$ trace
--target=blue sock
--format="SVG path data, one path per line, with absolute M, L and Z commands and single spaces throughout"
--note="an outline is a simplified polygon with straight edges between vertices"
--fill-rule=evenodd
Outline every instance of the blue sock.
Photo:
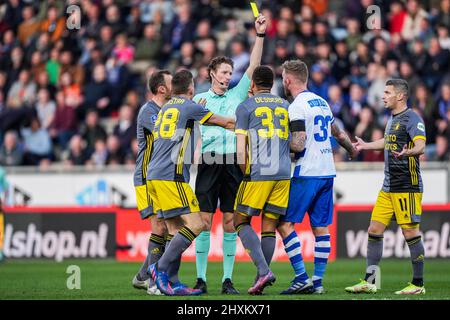
M 331 249 L 330 239 L 330 235 L 328 233 L 327 235 L 317 236 L 315 239 L 314 263 L 314 275 L 312 279 L 313 281 L 314 287 L 318 287 L 322 286 L 322 279 L 326 269 L 327 264 Z
M 294 279 L 297 281 L 304 281 L 308 279 L 308 275 L 307 275 L 301 251 L 301 244 L 299 239 L 295 231 L 293 232 L 284 239 L 283 238 L 283 243 L 285 247 L 285 250 L 288 255 L 290 261 L 295 273 L 296 278 Z

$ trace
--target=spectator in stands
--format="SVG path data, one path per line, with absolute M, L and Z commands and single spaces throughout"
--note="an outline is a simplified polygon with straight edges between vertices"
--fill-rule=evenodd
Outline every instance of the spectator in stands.
M 450 54 L 449 50 L 444 50 L 440 47 L 439 40 L 435 37 L 430 40 L 428 52 L 430 60 L 428 64 L 425 67 L 424 73 L 427 84 L 433 91 L 436 90 L 448 69 L 450 65 Z
M 354 51 L 356 48 L 358 43 L 360 43 L 362 39 L 362 36 L 360 32 L 360 24 L 358 20 L 356 19 L 352 19 L 352 18 L 347 20 L 346 25 L 347 36 L 346 36 L 345 40 L 347 44 L 350 51 Z
M 443 24 L 439 24 L 436 26 L 437 32 L 437 34 L 439 42 L 441 48 L 445 50 L 450 50 L 450 35 L 449 37 L 450 28 L 446 26 Z
M 323 99 L 328 100 L 328 90 L 330 85 L 332 84 L 330 79 L 325 74 L 324 70 L 320 64 L 314 64 L 311 68 L 310 82 L 309 80 L 308 85 L 309 90 L 318 95 L 322 97 Z
M 83 68 L 80 64 L 76 63 L 74 63 L 73 58 L 73 56 L 70 50 L 63 50 L 60 54 L 59 59 L 60 65 L 60 69 L 59 73 L 60 75 L 66 72 L 70 73 L 72 79 L 74 83 L 79 85 L 83 85 L 84 81 L 84 73 L 85 73 Z
M 133 46 L 128 43 L 128 39 L 126 35 L 127 34 L 121 33 L 116 38 L 116 44 L 112 51 L 112 55 L 118 59 L 118 63 L 121 64 L 125 65 L 130 63 L 134 59 L 134 55 L 135 51 Z
M 41 124 L 44 129 L 48 129 L 53 122 L 54 116 L 55 116 L 56 106 L 55 102 L 51 100 L 48 90 L 44 89 L 40 89 L 38 92 L 36 106 L 37 114 Z
M 400 62 L 399 71 L 400 77 L 408 82 L 409 87 L 411 92 L 414 92 L 416 87 L 420 82 L 421 84 L 421 79 L 415 74 L 411 64 L 408 60 L 405 59 Z
M 125 154 L 122 150 L 120 143 L 119 137 L 115 135 L 110 135 L 107 139 L 106 145 L 107 153 L 106 164 L 109 165 L 117 165 L 124 164 L 125 160 Z
M 109 116 L 111 112 L 111 103 L 110 98 L 112 91 L 111 87 L 109 83 L 106 78 L 106 72 L 105 67 L 102 63 L 94 67 L 93 74 L 93 80 L 84 87 L 84 110 L 91 108 L 97 109 L 100 117 L 104 118 Z
M 417 75 L 422 77 L 425 76 L 425 70 L 430 61 L 430 58 L 427 51 L 426 51 L 423 40 L 419 38 L 417 38 L 413 41 L 411 50 L 409 54 L 411 62 L 411 64 L 416 72 L 417 72 Z
M 136 136 L 136 132 L 137 128 L 136 127 L 135 116 L 131 107 L 127 105 L 123 105 L 119 111 L 119 120 L 117 124 L 113 129 L 113 133 L 119 140 L 119 144 L 120 148 L 123 152 L 127 152 L 130 148 L 132 139 Z
M 449 141 L 447 136 L 443 134 L 440 134 L 436 137 L 435 152 L 429 159 L 426 160 L 433 161 L 437 161 L 446 162 L 450 161 Z
M 81 85 L 78 83 L 74 83 L 70 72 L 65 72 L 61 74 L 60 79 L 59 86 L 60 90 L 65 94 L 66 100 L 67 105 L 75 109 L 81 105 L 83 98 L 81 89 Z
M 82 24 L 83 25 L 80 31 L 84 38 L 90 38 L 98 36 L 98 31 L 101 27 L 102 23 L 100 19 L 100 7 L 92 2 L 90 1 L 82 1 L 81 4 L 83 9 L 83 13 L 87 18 L 87 22 Z
M 343 86 L 348 87 L 348 79 L 347 77 L 350 72 L 350 66 L 349 54 L 347 44 L 344 40 L 341 40 L 336 42 L 335 48 L 336 52 L 336 58 L 332 65 L 331 69 L 331 73 L 337 82 L 338 82 Z
M 450 83 L 444 83 L 441 88 L 441 93 L 438 100 L 438 109 L 440 118 L 447 121 L 448 123 L 448 114 L 450 110 Z
M 28 46 L 33 39 L 33 38 L 39 30 L 41 23 L 35 15 L 34 9 L 32 5 L 25 5 L 22 11 L 23 22 L 19 25 L 18 30 L 18 38 L 23 46 Z
M 11 87 L 8 93 L 7 102 L 7 106 L 11 108 L 19 108 L 32 106 L 34 104 L 36 93 L 36 85 L 30 78 L 30 74 L 28 70 L 24 69 L 19 73 L 19 78 Z
M 404 40 L 409 41 L 419 36 L 420 30 L 420 24 L 422 19 L 428 17 L 427 13 L 421 6 L 418 0 L 408 0 L 406 5 L 407 9 L 407 15 L 405 19 L 401 33 Z
M 121 14 L 119 9 L 117 5 L 114 4 L 109 6 L 106 9 L 106 13 L 105 17 L 106 23 L 111 29 L 113 35 L 115 36 L 122 32 L 124 28 L 124 26 L 121 20 Z
M 107 162 L 108 152 L 106 146 L 105 140 L 100 138 L 98 138 L 94 143 L 94 148 L 89 160 L 85 162 L 87 163 L 86 164 L 90 166 L 101 167 L 105 166 Z
M 138 5 L 132 5 L 130 9 L 130 12 L 126 19 L 126 33 L 128 36 L 131 42 L 135 43 L 137 39 L 141 38 L 143 30 L 143 26 L 144 26 L 140 19 L 140 10 Z
M 31 119 L 31 124 L 29 128 L 24 128 L 20 131 L 24 141 L 24 161 L 26 165 L 47 165 L 51 160 L 52 156 L 52 144 L 50 136 L 47 130 L 41 127 L 41 123 L 37 117 Z
M 316 39 L 314 33 L 314 28 L 312 20 L 303 20 L 301 24 L 299 24 L 298 37 L 305 44 L 308 49 L 308 50 L 313 49 Z
M 384 160 L 384 151 L 382 150 L 365 150 L 363 153 L 363 161 L 372 162 L 383 162 Z M 372 141 L 376 141 L 381 139 L 385 136 L 383 130 L 377 127 L 374 127 L 371 134 L 371 138 L 369 139 L 377 139 L 375 140 L 369 140 Z
M 144 26 L 143 38 L 138 40 L 136 45 L 135 60 L 132 64 L 132 69 L 141 72 L 148 68 L 151 65 L 157 65 L 160 56 L 160 52 L 162 47 L 162 39 L 154 24 L 150 23 Z
M 368 106 L 364 106 L 361 110 L 359 114 L 359 120 L 356 126 L 354 131 L 354 135 L 357 136 L 366 141 L 372 141 L 370 140 L 372 137 L 372 133 L 375 127 L 374 111 Z
M 110 56 L 114 47 L 114 36 L 112 28 L 110 25 L 103 25 L 100 30 L 100 38 L 98 42 L 98 48 L 100 48 L 102 57 L 105 61 Z
M 440 3 L 440 9 L 437 17 L 436 18 L 436 22 L 439 24 L 443 24 L 448 30 L 450 27 L 450 0 L 441 0 Z
M 238 83 L 245 73 L 250 61 L 250 55 L 246 49 L 246 45 L 243 39 L 237 39 L 233 40 L 231 44 L 231 58 L 234 62 L 234 66 L 232 76 L 230 82 L 230 87 L 234 87 Z
M 383 99 L 385 84 L 388 79 L 386 67 L 384 65 L 372 63 L 371 65 L 374 66 L 375 73 L 376 75 L 370 85 L 367 92 L 367 101 L 370 106 L 374 109 L 377 114 L 381 114 L 384 112 L 385 106 Z
M 98 113 L 95 109 L 90 109 L 86 115 L 86 120 L 80 129 L 79 133 L 86 142 L 86 147 L 89 152 L 91 152 L 94 150 L 96 141 L 101 140 L 106 141 L 107 135 L 105 130 L 99 122 Z
M 128 165 L 129 165 L 134 168 L 136 161 L 138 150 L 138 143 L 136 138 L 133 138 L 132 142 L 131 143 L 131 150 L 129 150 L 125 156 L 125 164 Z
M 398 1 L 393 1 L 390 5 L 390 12 L 388 16 L 389 24 L 389 30 L 391 34 L 391 35 L 396 34 L 401 34 L 407 13 L 407 12 L 404 8 L 402 2 Z
M 295 43 L 293 57 L 294 55 L 294 58 L 302 60 L 308 66 L 312 66 L 314 63 L 316 58 L 315 57 L 313 53 L 309 50 L 308 50 L 306 46 L 302 40 L 297 40 Z
M 272 41 L 266 43 L 264 47 L 263 59 L 264 63 L 273 64 L 273 58 L 275 55 L 276 47 L 277 43 L 281 40 L 285 44 L 288 55 L 292 54 L 294 51 L 294 47 L 296 39 L 295 35 L 290 32 L 290 26 L 291 22 L 287 20 L 283 19 L 277 22 L 277 34 Z
M 437 132 L 436 121 L 439 117 L 438 109 L 436 104 L 428 89 L 424 83 L 420 83 L 420 84 L 416 86 L 415 92 L 412 92 L 411 102 L 411 106 L 424 120 L 425 125 L 426 129 L 427 139 L 427 144 L 434 144 Z
M 354 125 L 353 117 L 351 115 L 349 111 L 349 105 L 345 101 L 342 94 L 342 91 L 339 85 L 334 84 L 329 87 L 328 92 L 328 102 L 334 116 L 336 118 L 341 120 L 344 126 L 344 129 L 350 132 L 352 132 Z
M 196 94 L 208 91 L 211 86 L 209 79 L 207 66 L 201 66 L 199 69 L 197 77 L 195 79 L 195 94 Z
M 177 7 L 177 13 L 175 17 L 171 23 L 167 26 L 163 32 L 165 36 L 164 39 L 165 44 L 163 48 L 163 52 L 166 53 L 173 51 L 178 52 L 180 49 L 183 42 L 189 41 L 193 42 L 196 26 L 191 16 L 191 5 L 187 2 L 181 2 Z
M 49 83 L 53 85 L 57 85 L 59 77 L 60 71 L 61 66 L 59 62 L 59 53 L 60 55 L 59 49 L 55 47 L 50 52 L 50 58 L 47 63 L 46 66 L 46 70 L 49 76 Z
M 49 33 L 51 41 L 54 43 L 58 41 L 61 37 L 66 26 L 65 24 L 65 20 L 63 17 L 59 17 L 59 13 L 57 7 L 53 6 L 49 6 L 47 13 L 47 18 L 41 24 L 40 30 L 43 32 Z
M 22 164 L 23 160 L 23 152 L 18 142 L 18 137 L 16 131 L 7 131 L 4 136 L 3 142 L 0 148 L 0 165 L 5 166 L 18 166 Z
M 353 83 L 350 87 L 349 105 L 350 109 L 350 113 L 352 117 L 353 121 L 353 125 L 351 131 L 353 131 L 360 113 L 362 109 L 366 103 L 366 98 L 364 89 L 357 83 Z
M 107 83 L 109 87 L 109 104 L 110 112 L 116 112 L 122 101 L 126 93 L 129 86 L 129 81 L 130 77 L 128 68 L 125 64 L 121 63 L 117 55 L 113 54 L 106 62 L 106 73 Z
M 49 132 L 52 139 L 63 149 L 67 148 L 67 144 L 71 138 L 77 131 L 77 117 L 75 109 L 66 102 L 70 98 L 65 95 L 63 91 L 59 91 L 56 95 L 56 109 L 53 120 L 49 128 Z
M 89 157 L 88 153 L 85 147 L 84 148 L 84 143 L 80 135 L 77 134 L 72 137 L 70 141 L 69 148 L 64 154 L 63 158 L 65 164 L 71 166 L 76 165 L 80 166 L 85 165 Z

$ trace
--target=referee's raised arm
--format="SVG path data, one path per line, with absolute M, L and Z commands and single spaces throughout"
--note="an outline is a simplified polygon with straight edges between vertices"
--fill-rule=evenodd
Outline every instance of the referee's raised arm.
M 257 36 L 251 53 L 249 66 L 246 71 L 247 76 L 251 79 L 254 69 L 259 66 L 261 62 L 265 33 L 267 25 L 266 19 L 263 15 L 259 15 L 255 22 L 255 27 Z

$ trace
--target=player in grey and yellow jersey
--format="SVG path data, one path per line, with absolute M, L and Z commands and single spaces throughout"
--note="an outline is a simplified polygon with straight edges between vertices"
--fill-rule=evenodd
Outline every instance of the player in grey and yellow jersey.
M 265 286 L 270 285 L 275 281 L 275 277 L 269 268 L 275 247 L 275 232 L 280 216 L 285 214 L 288 204 L 291 172 L 289 115 L 288 111 L 289 103 L 285 100 L 270 93 L 274 79 L 273 71 L 268 66 L 258 66 L 253 73 L 250 90 L 255 95 L 240 104 L 236 111 L 237 156 L 244 177 L 236 197 L 234 223 L 243 245 L 257 267 L 258 274 L 253 286 L 247 292 L 251 294 L 261 294 Z M 250 224 L 253 216 L 258 216 L 262 210 L 261 233 L 261 242 Z
M 190 164 L 185 159 L 192 159 L 194 150 L 189 144 L 192 140 L 194 124 L 197 120 L 202 124 L 217 125 L 227 129 L 234 129 L 235 122 L 233 118 L 227 118 L 215 115 L 203 105 L 192 101 L 194 90 L 193 76 L 188 70 L 182 70 L 175 74 L 172 81 L 172 89 L 173 97 L 162 108 L 159 114 L 153 131 L 154 139 L 153 151 L 148 170 L 147 183 L 149 194 L 154 210 L 160 211 L 166 222 L 170 234 L 176 234 L 160 259 L 148 268 L 160 291 L 167 295 L 194 295 L 201 294 L 202 290 L 192 289 L 181 283 L 170 281 L 169 276 L 174 265 L 179 266 L 182 254 L 206 226 L 199 213 L 200 209 L 197 199 L 189 184 L 189 172 Z M 178 270 L 172 271 L 175 275 Z
M 165 242 L 166 227 L 163 219 L 159 219 L 152 206 L 148 195 L 146 181 L 148 165 L 151 157 L 154 138 L 152 132 L 160 109 L 171 97 L 171 85 L 172 75 L 167 69 L 153 72 L 148 81 L 148 88 L 152 95 L 152 99 L 144 104 L 139 111 L 137 119 L 137 132 L 138 150 L 134 175 L 134 183 L 136 195 L 137 206 L 142 219 L 149 219 L 152 233 L 149 240 L 147 256 L 139 271 L 132 280 L 132 285 L 138 289 L 146 289 L 149 294 L 161 294 L 147 272 L 149 264 L 156 262 L 161 256 L 164 250 Z
M 386 82 L 383 99 L 386 107 L 390 109 L 392 114 L 387 125 L 384 138 L 373 142 L 367 143 L 357 137 L 356 147 L 360 150 L 385 150 L 385 179 L 373 211 L 368 232 L 367 266 L 365 279 L 353 286 L 347 287 L 346 291 L 354 293 L 375 293 L 377 289 L 376 282 L 379 276 L 378 264 L 382 256 L 383 244 L 383 234 L 393 217 L 401 228 L 410 251 L 413 270 L 413 277 L 410 284 L 395 294 L 426 294 L 423 282 L 424 247 L 419 228 L 422 211 L 421 203 L 423 189 L 419 165 L 419 156 L 424 153 L 426 140 L 426 136 L 424 123 L 420 116 L 407 107 L 408 93 L 409 89 L 406 81 L 401 79 L 393 79 Z

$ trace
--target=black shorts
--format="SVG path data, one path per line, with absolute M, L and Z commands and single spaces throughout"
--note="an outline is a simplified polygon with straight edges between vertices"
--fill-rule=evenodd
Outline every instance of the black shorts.
M 198 169 L 195 188 L 195 193 L 199 203 L 200 210 L 203 212 L 215 213 L 218 205 L 218 200 L 220 200 L 220 210 L 223 212 L 234 212 L 234 206 L 236 195 L 243 177 L 243 174 L 240 168 L 237 164 L 236 155 L 233 155 L 234 163 L 225 163 L 225 155 L 223 155 L 222 161 L 220 164 L 216 163 L 208 164 L 203 161 L 198 165 Z M 209 154 L 209 159 L 211 159 L 211 154 Z

